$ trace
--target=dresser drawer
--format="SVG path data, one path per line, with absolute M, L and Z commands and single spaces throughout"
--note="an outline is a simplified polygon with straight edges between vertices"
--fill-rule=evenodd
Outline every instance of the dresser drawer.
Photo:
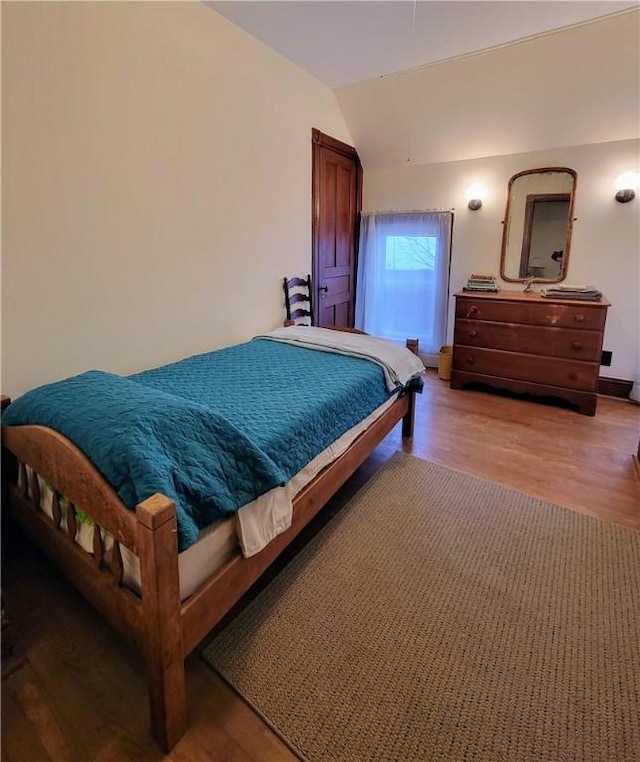
M 454 343 L 492 349 L 499 349 L 514 352 L 553 356 L 599 363 L 602 343 L 602 333 L 598 331 L 555 328 L 532 325 L 474 320 L 458 319 L 455 326 Z
M 584 305 L 549 303 L 538 301 L 533 302 L 463 298 L 458 298 L 456 304 L 456 317 L 458 318 L 521 324 L 593 330 L 602 330 L 605 324 L 606 307 L 598 305 Z
M 459 345 L 454 346 L 452 365 L 454 369 L 504 378 L 526 381 L 570 389 L 589 391 L 595 391 L 598 375 L 599 363 L 542 356 Z

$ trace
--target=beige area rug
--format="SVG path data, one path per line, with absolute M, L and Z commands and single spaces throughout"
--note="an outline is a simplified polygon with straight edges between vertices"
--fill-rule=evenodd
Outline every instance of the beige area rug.
M 440 762 L 639 762 L 640 753 L 640 534 L 595 520 L 523 493 L 398 453 L 235 620 L 206 647 L 203 657 L 259 712 L 301 758 L 318 762 Z

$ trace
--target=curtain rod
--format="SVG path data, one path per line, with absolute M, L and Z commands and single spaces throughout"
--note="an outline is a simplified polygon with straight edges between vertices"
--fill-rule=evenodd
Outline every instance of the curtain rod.
M 448 208 L 415 209 L 408 210 L 404 209 L 371 210 L 363 210 L 360 214 L 418 214 L 442 212 L 454 212 L 456 207 L 450 207 Z

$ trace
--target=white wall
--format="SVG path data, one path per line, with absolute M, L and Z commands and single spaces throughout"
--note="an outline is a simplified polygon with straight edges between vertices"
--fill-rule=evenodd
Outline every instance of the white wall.
M 311 262 L 311 127 L 352 142 L 331 90 L 200 3 L 2 3 L 2 391 L 13 396 L 31 387 L 95 367 L 126 373 L 234 342 L 273 327 L 282 321 L 281 277 L 286 274 L 307 273 Z
M 477 54 L 385 76 L 341 88 L 335 92 L 365 169 L 392 169 L 408 163 L 423 164 L 550 149 L 640 138 L 640 8 L 629 12 Z
M 471 271 L 499 272 L 503 220 L 510 177 L 523 170 L 547 166 L 566 166 L 578 171 L 574 226 L 568 270 L 567 282 L 593 285 L 601 289 L 611 303 L 605 332 L 604 349 L 613 351 L 612 366 L 601 369 L 601 375 L 621 379 L 634 379 L 637 354 L 640 345 L 638 284 L 640 263 L 640 195 L 631 203 L 619 204 L 614 199 L 616 176 L 627 171 L 639 171 L 640 140 L 629 140 L 464 161 L 405 167 L 393 170 L 364 169 L 363 210 L 455 208 L 451 274 L 451 294 L 460 291 Z M 476 212 L 468 211 L 466 189 L 476 181 L 486 187 L 482 208 Z M 448 338 L 450 344 L 453 331 L 453 298 L 450 299 Z M 518 288 L 518 284 L 502 284 L 506 288 Z

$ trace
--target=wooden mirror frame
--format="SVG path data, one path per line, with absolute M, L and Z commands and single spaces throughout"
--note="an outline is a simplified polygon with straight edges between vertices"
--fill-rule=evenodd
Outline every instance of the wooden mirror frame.
M 555 283 L 563 281 L 567 276 L 574 217 L 574 210 L 577 185 L 577 171 L 567 167 L 544 167 L 522 171 L 512 176 L 509 181 L 508 188 L 505 215 L 502 222 L 503 226 L 500 265 L 500 278 L 506 282 L 523 283 L 528 281 L 530 277 L 508 277 L 505 270 L 509 227 L 512 189 L 514 183 L 517 179 L 528 175 L 555 172 L 566 173 L 572 177 L 572 186 L 570 194 L 566 235 L 562 267 L 558 277 L 551 278 L 534 277 L 535 282 L 544 283 Z M 525 226 L 520 251 L 520 262 L 522 257 L 522 251 L 526 244 L 530 246 L 530 233 Z M 548 195 L 559 195 L 557 194 L 544 194 Z

